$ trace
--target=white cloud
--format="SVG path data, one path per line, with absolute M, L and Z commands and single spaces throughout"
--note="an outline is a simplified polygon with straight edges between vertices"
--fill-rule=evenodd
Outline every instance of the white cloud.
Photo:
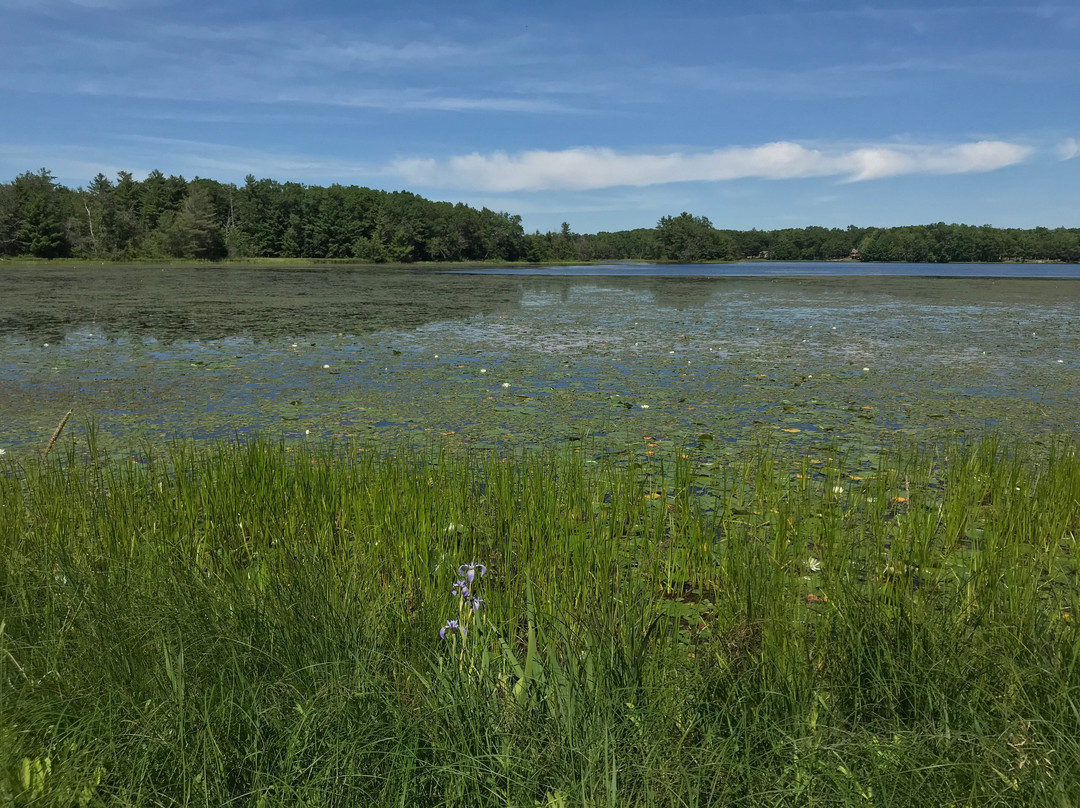
M 1058 155 L 1061 160 L 1070 160 L 1080 156 L 1080 139 L 1076 138 L 1067 138 L 1057 143 L 1057 151 Z
M 1022 161 L 1033 152 L 1029 147 L 1001 141 L 983 141 L 948 145 L 889 145 L 852 148 L 809 148 L 794 142 L 777 142 L 751 147 L 729 147 L 702 153 L 673 152 L 664 154 L 620 153 L 604 148 L 581 148 L 558 151 L 533 150 L 512 155 L 505 152 L 475 153 L 440 160 L 425 158 L 403 158 L 390 163 L 388 171 L 420 186 L 455 187 L 497 192 L 541 190 L 583 190 L 622 186 L 647 186 L 690 181 L 720 181 L 747 178 L 781 179 L 832 176 L 858 181 L 910 174 L 951 174 L 993 171 Z

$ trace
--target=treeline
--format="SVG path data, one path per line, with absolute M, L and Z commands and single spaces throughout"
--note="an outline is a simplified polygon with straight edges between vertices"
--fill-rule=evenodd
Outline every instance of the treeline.
M 326 187 L 248 177 L 242 186 L 197 178 L 191 180 L 154 171 L 141 181 L 122 171 L 114 181 L 99 173 L 86 188 L 71 189 L 56 183 L 50 172 L 43 168 L 0 185 L 0 256 L 77 257 L 123 260 L 173 258 L 204 259 L 281 257 L 350 259 L 366 262 L 530 261 L 535 262 L 633 260 L 696 262 L 765 258 L 773 260 L 839 260 L 922 262 L 1080 261 L 1080 228 L 1007 229 L 946 223 L 890 228 L 794 228 L 770 231 L 717 229 L 707 218 L 685 214 L 663 217 L 654 228 L 591 234 L 575 234 L 567 222 L 556 232 L 525 234 L 520 216 L 425 198 L 406 192 L 391 192 L 337 184 Z
M 0 188 L 0 254 L 49 258 L 73 256 L 119 260 L 169 258 L 208 259 L 259 257 L 334 258 L 376 262 L 521 260 L 525 237 L 518 216 L 444 202 L 434 202 L 408 192 L 393 193 L 356 186 L 310 186 L 248 176 L 242 187 L 199 178 L 190 180 L 153 171 L 142 182 L 121 171 L 114 182 L 100 173 L 86 188 L 70 189 L 56 183 L 48 170 L 25 173 Z
M 565 225 L 562 233 L 533 236 L 549 251 L 543 260 L 566 258 L 587 260 L 644 259 L 689 262 L 735 260 L 758 258 L 781 261 L 798 260 L 822 261 L 846 259 L 879 262 L 958 262 L 1045 261 L 1080 262 L 1080 228 L 1046 228 L 1022 229 L 942 223 L 886 228 L 849 226 L 845 229 L 817 227 L 743 231 L 716 229 L 707 218 L 684 214 L 663 217 L 655 228 L 577 236 L 569 234 Z M 567 245 L 571 245 L 572 256 L 563 254 Z

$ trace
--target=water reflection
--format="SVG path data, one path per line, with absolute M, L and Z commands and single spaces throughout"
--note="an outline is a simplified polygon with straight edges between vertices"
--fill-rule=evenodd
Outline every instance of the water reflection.
M 479 294 L 475 278 L 444 276 L 422 270 L 334 267 L 291 268 L 219 267 L 162 269 L 142 266 L 73 267 L 5 267 L 0 274 L 0 334 L 53 343 L 82 333 L 100 331 L 152 337 L 160 340 L 215 339 L 241 334 L 264 340 L 283 335 L 335 332 L 360 334 L 387 328 L 414 328 L 429 322 L 520 308 L 523 284 L 515 278 L 488 278 Z

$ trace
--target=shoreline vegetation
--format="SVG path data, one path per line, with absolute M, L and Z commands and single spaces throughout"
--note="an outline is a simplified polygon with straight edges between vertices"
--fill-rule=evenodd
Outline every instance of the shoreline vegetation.
M 165 175 L 154 170 L 142 182 L 121 171 L 114 181 L 100 173 L 84 188 L 71 189 L 57 183 L 45 168 L 0 184 L 0 258 L 152 262 L 165 260 L 238 261 L 274 259 L 401 265 L 494 263 L 573 264 L 627 260 L 688 263 L 754 260 L 907 262 L 914 263 L 1080 262 L 1080 228 L 1002 228 L 942 223 L 897 227 L 797 228 L 741 231 L 715 227 L 708 218 L 687 213 L 662 217 L 655 227 L 590 234 L 575 233 L 565 221 L 559 231 L 525 233 L 519 215 L 430 200 L 408 192 L 387 192 L 363 187 L 335 185 L 326 187 L 248 177 L 243 185 Z
M 252 440 L 201 446 L 186 442 L 105 457 L 89 424 L 83 441 L 62 440 L 48 460 L 0 458 L 0 749 L 0 801 L 13 805 L 258 805 L 573 806 L 800 805 L 951 806 L 1062 805 L 1080 802 L 1080 740 L 1075 731 L 1080 692 L 1080 463 L 1075 442 L 1059 438 L 1040 451 L 991 436 L 962 443 L 889 445 L 872 471 L 842 455 L 814 460 L 757 446 L 713 466 L 710 457 L 681 454 L 632 464 L 565 451 L 457 452 L 438 447 L 373 453 L 360 445 Z

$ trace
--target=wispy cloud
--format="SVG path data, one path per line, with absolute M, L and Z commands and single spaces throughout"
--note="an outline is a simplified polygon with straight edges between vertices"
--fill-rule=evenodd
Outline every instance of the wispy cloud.
M 1080 155 L 1080 139 L 1073 137 L 1061 140 L 1057 145 L 1056 150 L 1059 157 L 1062 161 L 1074 159 Z
M 621 153 L 605 148 L 583 148 L 554 151 L 526 151 L 513 155 L 503 152 L 466 154 L 445 159 L 421 158 L 397 159 L 388 170 L 417 185 L 502 192 L 542 190 L 583 190 L 622 186 L 644 186 L 693 181 L 721 181 L 748 178 L 780 179 L 835 176 L 854 182 L 910 174 L 951 174 L 988 172 L 1021 162 L 1029 157 L 1033 149 L 1019 144 L 990 140 L 959 144 L 939 145 L 876 145 L 851 148 L 810 148 L 794 142 L 777 142 L 751 147 L 729 147 L 702 153 Z
M 282 20 L 215 26 L 137 18 L 120 22 L 115 30 L 99 31 L 69 21 L 49 28 L 49 48 L 27 33 L 35 29 L 22 17 L 25 32 L 0 52 L 0 87 L 23 93 L 73 93 L 84 96 L 213 103 L 316 104 L 346 108 L 394 111 L 548 113 L 572 111 L 556 94 L 536 92 L 505 78 L 512 67 L 540 60 L 542 43 L 527 35 L 498 36 L 489 30 L 452 35 L 421 31 L 365 32 L 359 36 L 351 25 L 308 21 L 292 24 Z M 130 0 L 80 0 L 84 2 L 126 2 Z M 0 0 L 1 4 L 29 0 Z

